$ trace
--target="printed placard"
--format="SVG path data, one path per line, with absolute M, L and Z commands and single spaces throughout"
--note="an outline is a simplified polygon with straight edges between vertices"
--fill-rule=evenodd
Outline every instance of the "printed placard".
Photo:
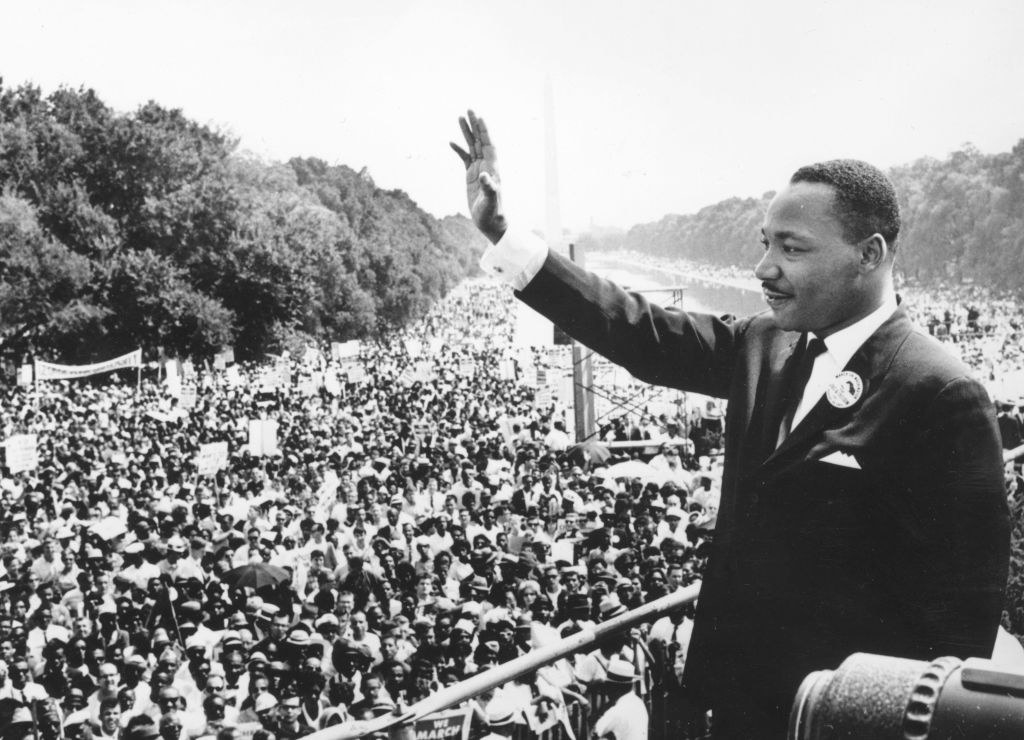
M 218 442 L 201 445 L 196 460 L 199 475 L 213 475 L 218 471 L 227 467 L 228 459 L 228 446 L 226 442 Z
M 9 471 L 14 474 L 38 468 L 39 460 L 36 434 L 20 434 L 11 436 L 5 443 L 6 451 L 6 464 Z

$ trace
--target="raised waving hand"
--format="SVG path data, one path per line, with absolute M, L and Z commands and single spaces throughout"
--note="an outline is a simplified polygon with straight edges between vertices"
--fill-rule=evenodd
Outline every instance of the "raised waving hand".
M 470 110 L 465 117 L 459 117 L 459 124 L 466 141 L 466 150 L 451 141 L 450 146 L 461 158 L 466 168 L 467 201 L 472 219 L 479 230 L 493 243 L 497 243 L 505 232 L 507 226 L 501 203 L 500 188 L 500 178 L 497 171 L 495 150 L 483 119 Z

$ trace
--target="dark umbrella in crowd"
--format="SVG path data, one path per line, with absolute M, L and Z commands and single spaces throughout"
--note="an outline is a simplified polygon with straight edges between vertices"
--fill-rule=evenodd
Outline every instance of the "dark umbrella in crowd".
M 291 576 L 286 570 L 280 567 L 263 563 L 248 563 L 225 572 L 222 577 L 223 582 L 235 587 L 248 587 L 259 589 L 265 586 L 273 586 L 288 580 Z
M 585 468 L 589 465 L 594 466 L 603 464 L 611 457 L 611 453 L 607 445 L 593 440 L 588 440 L 581 443 L 570 446 L 566 451 L 566 457 L 575 465 Z

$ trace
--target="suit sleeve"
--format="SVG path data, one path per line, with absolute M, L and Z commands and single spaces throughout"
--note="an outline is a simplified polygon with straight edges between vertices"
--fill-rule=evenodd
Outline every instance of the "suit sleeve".
M 646 382 L 717 397 L 727 396 L 734 371 L 739 343 L 747 322 L 652 305 L 639 293 L 626 291 L 614 284 L 582 269 L 564 257 L 550 252 L 540 271 L 517 296 L 527 305 L 551 320 L 570 336 L 628 370 L 634 376 Z
M 923 465 L 915 471 L 920 480 L 914 500 L 918 512 L 911 512 L 917 526 L 911 529 L 910 542 L 919 549 L 917 561 L 920 567 L 918 589 L 908 584 L 908 604 L 920 628 L 922 654 L 930 656 L 948 655 L 990 657 L 1001 614 L 1009 562 L 1009 517 L 1003 481 L 1001 444 L 992 405 L 984 389 L 972 379 L 960 378 L 947 383 L 929 406 L 921 442 Z

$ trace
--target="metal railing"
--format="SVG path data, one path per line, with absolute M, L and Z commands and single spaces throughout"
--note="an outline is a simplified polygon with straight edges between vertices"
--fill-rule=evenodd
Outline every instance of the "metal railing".
M 471 698 L 575 653 L 590 651 L 603 639 L 643 623 L 659 619 L 695 601 L 699 594 L 701 583 L 697 582 L 600 624 L 572 635 L 548 646 L 540 648 L 460 682 L 443 688 L 424 699 L 399 711 L 370 720 L 326 728 L 308 736 L 306 740 L 347 740 L 395 730 L 432 714 L 454 707 Z

